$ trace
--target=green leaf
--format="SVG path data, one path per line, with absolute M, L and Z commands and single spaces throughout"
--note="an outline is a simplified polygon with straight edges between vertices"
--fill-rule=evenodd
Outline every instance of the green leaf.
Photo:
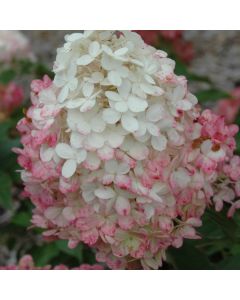
M 209 78 L 205 76 L 198 75 L 191 72 L 189 72 L 187 76 L 187 78 L 189 81 L 193 81 L 202 82 L 208 83 L 210 84 L 211 82 Z
M 184 241 L 184 243 L 182 247 L 178 249 L 174 248 L 169 248 L 168 251 L 168 258 L 175 268 L 181 270 L 206 270 L 213 269 L 213 268 L 209 261 L 207 256 L 201 251 L 194 246 L 194 242 L 190 241 Z
M 60 240 L 56 242 L 58 249 L 65 253 L 78 259 L 79 263 L 82 263 L 83 259 L 83 255 L 82 253 L 83 249 L 82 244 L 79 244 L 76 248 L 72 249 L 71 250 L 68 246 L 68 242 L 64 240 Z
M 20 60 L 19 62 L 18 60 L 19 69 L 19 73 L 22 75 L 27 75 L 32 73 L 33 71 L 33 69 L 34 63 L 29 60 Z
M 189 74 L 189 72 L 186 65 L 182 62 L 179 59 L 175 58 L 176 64 L 175 69 L 175 73 L 178 75 L 182 75 L 187 77 Z
M 9 69 L 2 71 L 0 74 L 0 81 L 2 84 L 6 84 L 13 80 L 16 75 L 15 71 L 11 69 Z
M 7 173 L 0 171 L 0 206 L 1 206 L 5 209 L 11 209 L 12 205 L 12 199 L 11 194 L 12 182 L 10 177 Z
M 224 238 L 226 238 L 225 228 L 223 228 L 223 224 L 222 222 L 220 226 L 219 223 L 212 215 L 211 212 L 215 215 L 215 214 L 219 214 L 214 211 L 209 212 L 208 209 L 203 216 L 202 219 L 203 224 L 198 230 L 198 231 L 201 235 L 203 239 L 214 240 L 220 240 Z M 230 220 L 228 219 L 226 219 L 226 222 Z
M 240 255 L 235 255 L 237 256 L 233 256 L 225 258 L 225 259 L 218 264 L 218 268 L 224 270 L 239 270 L 240 268 Z
M 215 212 L 214 210 L 210 209 L 208 209 L 205 213 L 207 216 L 219 226 L 229 239 L 234 240 L 236 239 L 236 233 L 238 226 L 234 220 L 232 219 L 227 218 L 226 214 L 226 210 L 219 212 Z
M 235 243 L 231 248 L 231 254 L 234 255 L 240 255 L 240 244 L 239 243 Z
M 9 119 L 4 122 L 0 123 L 0 141 L 1 141 L 7 137 L 8 137 L 8 132 L 11 127 L 12 127 L 13 123 L 11 119 Z
M 54 75 L 54 74 L 48 67 L 41 63 L 38 63 L 34 65 L 34 71 L 37 77 L 41 78 L 42 77 L 46 74 L 47 75 L 51 78 L 53 79 Z
M 49 264 L 51 264 L 51 260 L 57 256 L 58 256 L 59 252 L 59 250 L 55 243 L 49 243 L 47 244 L 42 245 L 44 246 L 37 247 L 32 251 L 32 255 L 35 261 L 37 266 L 43 266 Z
M 217 100 L 225 98 L 231 98 L 231 96 L 227 93 L 226 92 L 214 89 L 210 89 L 206 90 L 200 91 L 195 94 L 198 99 L 198 100 L 200 103 L 203 102 L 218 101 Z
M 11 221 L 12 224 L 23 227 L 28 227 L 30 224 L 31 214 L 28 212 L 20 212 L 13 216 L 13 217 Z

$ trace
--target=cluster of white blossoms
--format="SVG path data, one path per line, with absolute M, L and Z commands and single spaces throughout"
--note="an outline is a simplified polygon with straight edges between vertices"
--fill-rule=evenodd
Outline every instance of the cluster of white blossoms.
M 59 107 L 66 110 L 67 134 L 56 147 L 56 154 L 61 158 L 66 160 L 63 166 L 62 175 L 67 178 L 72 177 L 81 163 L 92 170 L 96 170 L 108 166 L 105 162 L 115 158 L 114 153 L 115 149 L 119 149 L 123 154 L 128 153 L 128 157 L 138 161 L 146 159 L 150 150 L 163 151 L 167 146 L 168 138 L 172 144 L 178 146 L 184 143 L 178 132 L 182 128 L 175 128 L 175 118 L 179 115 L 179 111 L 186 111 L 191 109 L 197 102 L 196 98 L 187 91 L 186 82 L 183 78 L 177 85 L 173 74 L 174 62 L 166 57 L 166 53 L 145 45 L 137 34 L 130 32 L 125 32 L 119 36 L 112 32 L 87 32 L 73 34 L 66 37 L 66 42 L 63 48 L 58 49 L 54 70 L 55 74 L 54 83 L 60 90 L 57 98 Z M 171 78 L 174 83 L 169 85 Z M 125 171 L 129 171 L 126 164 Z
M 166 53 L 145 44 L 138 34 L 133 32 L 94 31 L 67 35 L 65 45 L 57 50 L 57 55 L 53 70 L 55 74 L 53 82 L 45 76 L 43 81 L 35 80 L 32 84 L 32 105 L 18 125 L 24 148 L 16 150 L 19 154 L 19 163 L 23 167 L 22 176 L 25 183 L 25 191 L 36 207 L 32 221 L 36 225 L 46 229 L 44 236 L 69 240 L 69 246 L 74 247 L 78 242 L 83 242 L 97 249 L 97 260 L 106 262 L 110 268 L 127 268 L 135 261 L 140 262 L 143 268 L 159 268 L 168 246 L 181 247 L 184 238 L 199 238 L 194 228 L 201 225 L 201 217 L 207 205 L 213 202 L 219 211 L 224 201 L 232 205 L 232 211 L 240 205 L 235 201 L 235 195 L 240 193 L 231 185 L 239 180 L 240 174 L 228 181 L 232 169 L 230 165 L 223 167 L 232 158 L 235 145 L 234 136 L 238 129 L 235 125 L 225 126 L 223 118 L 216 116 L 207 110 L 201 113 L 198 107 L 196 97 L 189 92 L 186 79 L 174 73 L 175 62 L 167 57 Z M 219 195 L 212 200 L 214 194 Z

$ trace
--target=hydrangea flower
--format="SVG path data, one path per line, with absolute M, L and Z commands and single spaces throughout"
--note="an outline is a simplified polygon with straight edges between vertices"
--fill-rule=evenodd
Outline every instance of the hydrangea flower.
M 52 83 L 48 77 L 32 82 L 32 105 L 18 125 L 24 149 L 14 149 L 19 155 L 19 163 L 23 169 L 21 173 L 25 186 L 25 195 L 29 196 L 35 206 L 31 223 L 46 230 L 42 234 L 47 238 L 69 239 L 69 247 L 75 247 L 81 241 L 96 249 L 98 261 L 107 263 L 110 268 L 131 268 L 135 263 L 146 269 L 158 269 L 169 246 L 180 247 L 185 239 L 198 239 L 197 227 L 201 225 L 201 218 L 207 206 L 214 205 L 219 211 L 225 201 L 230 207 L 230 213 L 239 206 L 235 199 L 239 194 L 239 186 L 240 174 L 234 172 L 233 153 L 235 146 L 234 136 L 238 130 L 238 126 L 225 124 L 223 117 L 216 115 L 209 110 L 200 112 L 196 97 L 189 92 L 186 78 L 174 73 L 175 63 L 163 52 L 145 44 L 139 35 L 133 32 L 94 31 L 67 35 L 65 44 L 57 50 L 57 55 L 54 67 L 55 76 Z

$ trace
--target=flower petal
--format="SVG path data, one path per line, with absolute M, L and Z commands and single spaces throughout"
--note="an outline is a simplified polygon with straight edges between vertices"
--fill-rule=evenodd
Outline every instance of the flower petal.
M 162 151 L 166 149 L 167 141 L 166 137 L 163 135 L 161 135 L 157 137 L 153 136 L 151 140 L 151 143 L 154 149 L 158 151 Z
M 89 53 L 92 57 L 96 57 L 100 52 L 100 46 L 98 42 L 97 41 L 93 41 L 89 46 Z
M 131 208 L 130 204 L 128 199 L 121 196 L 118 196 L 116 201 L 115 204 L 115 208 L 117 213 L 122 216 L 126 216 L 129 215 Z
M 147 126 L 147 128 L 150 134 L 154 136 L 158 136 L 159 134 L 159 129 L 157 125 L 156 127 L 156 125 L 152 123 L 148 123 Z
M 126 102 L 124 101 L 120 102 L 117 102 L 114 106 L 114 107 L 116 110 L 117 111 L 121 113 L 129 111 L 128 110 L 128 106 Z
M 82 112 L 86 112 L 90 110 L 95 106 L 96 102 L 96 100 L 94 99 L 90 100 L 86 100 L 85 103 L 84 102 L 80 108 L 81 113 Z
M 70 142 L 71 146 L 72 146 L 77 149 L 80 148 L 84 147 L 83 146 L 84 135 L 81 134 L 77 132 L 72 132 L 70 138 Z
M 114 150 L 110 147 L 106 145 L 105 144 L 102 148 L 97 150 L 97 153 L 100 159 L 105 161 L 106 159 L 106 161 L 112 159 L 114 155 Z
M 100 133 L 104 131 L 106 127 L 106 123 L 104 121 L 100 116 L 101 115 L 96 115 L 98 116 L 94 116 L 94 117 L 91 121 L 91 127 L 94 132 Z
M 104 167 L 106 172 L 110 174 L 114 174 L 117 173 L 118 169 L 118 164 L 116 160 L 108 160 L 110 161 L 105 162 L 105 166 Z
M 179 85 L 174 89 L 172 97 L 173 101 L 177 101 L 182 100 L 185 94 L 185 90 L 186 91 L 184 87 L 181 85 Z
M 119 87 L 121 85 L 122 81 L 122 80 L 119 74 L 117 73 L 119 72 L 114 71 L 110 71 L 109 73 L 108 71 L 108 75 L 107 77 L 110 83 L 115 86 Z
M 67 160 L 64 164 L 62 168 L 62 176 L 66 178 L 70 178 L 75 172 L 77 167 L 77 164 L 75 160 L 71 159 Z
M 110 124 L 114 124 L 118 122 L 121 116 L 120 113 L 111 108 L 108 108 L 103 111 L 103 119 L 106 123 Z
M 144 83 L 140 85 L 141 89 L 147 94 L 151 95 L 158 96 L 162 95 L 164 93 L 163 89 L 160 88 L 160 87 L 145 83 Z
M 47 162 L 49 161 L 53 158 L 54 152 L 53 148 L 50 148 L 46 145 L 42 145 L 40 149 L 40 157 L 43 162 Z
M 73 149 L 67 144 L 65 143 L 60 143 L 56 146 L 55 150 L 57 154 L 60 158 L 67 159 L 69 159 L 73 157 L 74 153 Z
M 107 188 L 102 188 L 96 189 L 94 193 L 95 195 L 96 196 L 101 199 L 109 199 L 114 197 L 115 195 L 115 193 L 113 189 L 109 187 L 105 187 Z
M 102 147 L 103 147 L 104 143 L 104 137 L 100 134 L 94 133 L 90 133 L 92 134 L 88 135 L 86 140 L 85 143 L 90 149 L 98 149 Z
M 78 121 L 77 128 L 78 132 L 84 135 L 86 135 L 90 133 L 91 132 L 91 128 L 88 122 L 84 121 L 86 120 L 80 117 Z
M 164 112 L 164 110 L 161 104 L 155 104 L 151 105 L 148 109 L 146 113 L 146 118 L 147 120 L 152 122 L 156 122 L 163 118 Z
M 127 174 L 129 172 L 130 168 L 128 164 L 124 162 L 121 162 L 118 166 L 117 170 L 117 174 L 122 175 Z
M 83 198 L 85 202 L 89 203 L 89 202 L 93 201 L 95 197 L 94 190 L 90 189 L 86 189 L 88 190 L 83 190 L 82 195 Z
M 130 148 L 128 152 L 130 156 L 136 160 L 143 160 L 147 158 L 149 153 L 148 147 L 141 143 L 134 143 L 133 147 Z
M 83 85 L 82 92 L 83 90 L 83 94 L 85 97 L 89 97 L 93 92 L 94 88 L 94 84 L 87 82 Z
M 93 74 L 92 72 L 91 78 L 91 82 L 94 83 L 98 83 L 102 81 L 103 81 L 104 77 L 104 75 L 100 72 L 94 72 Z
M 178 101 L 176 105 L 176 108 L 184 111 L 189 110 L 191 109 L 193 105 L 190 101 L 186 100 L 180 100 L 182 101 Z
M 74 79 L 71 79 L 68 85 L 70 90 L 72 91 L 76 89 L 78 85 L 78 81 L 77 78 L 72 78 Z
M 86 100 L 83 98 L 78 98 L 76 99 L 71 99 L 67 101 L 65 106 L 70 109 L 72 109 L 80 107 Z
M 129 132 L 133 132 L 137 130 L 138 130 L 139 126 L 138 122 L 132 115 L 128 114 L 124 114 L 121 118 L 121 123 L 124 129 Z
M 83 35 L 82 33 L 73 33 L 66 36 L 66 41 L 71 42 L 78 41 L 76 40 L 82 39 Z
M 60 103 L 63 103 L 68 96 L 69 92 L 69 88 L 67 85 L 63 87 L 60 92 L 57 98 Z
M 122 101 L 122 99 L 118 93 L 109 91 L 106 91 L 105 94 L 109 100 L 116 101 Z
M 77 65 L 81 65 L 84 66 L 90 64 L 94 59 L 94 58 L 87 54 L 88 55 L 84 55 L 77 59 Z
M 123 142 L 125 137 L 118 132 L 112 130 L 108 133 L 107 140 L 109 144 L 112 148 L 118 148 Z
M 147 101 L 146 101 L 135 96 L 131 95 L 128 99 L 128 105 L 129 109 L 133 112 L 141 112 L 145 111 L 145 110 L 148 106 L 148 105 Z
M 106 45 L 102 45 L 102 47 L 103 51 L 109 55 L 112 55 L 112 51 L 111 48 Z
M 126 47 L 122 47 L 124 48 L 121 48 L 115 51 L 114 54 L 114 55 L 118 56 L 122 56 L 126 54 L 127 53 L 129 49 Z
M 95 153 L 88 153 L 87 156 L 86 160 L 84 162 L 83 166 L 87 169 L 93 171 L 98 169 L 101 163 L 101 161 Z
M 52 221 L 62 213 L 62 207 L 49 207 L 45 210 L 44 215 L 45 217 Z
M 78 164 L 79 164 L 85 160 L 87 156 L 87 153 L 85 149 L 80 149 L 82 150 L 77 151 L 76 158 Z
M 71 207 L 65 207 L 62 212 L 63 215 L 66 220 L 70 221 L 74 220 L 76 216 L 75 217 L 74 209 Z

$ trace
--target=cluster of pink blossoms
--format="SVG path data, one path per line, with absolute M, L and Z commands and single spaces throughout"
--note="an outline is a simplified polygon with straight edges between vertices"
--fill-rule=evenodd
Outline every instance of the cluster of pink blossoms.
M 236 169 L 236 164 L 240 165 L 240 158 L 233 155 L 235 144 L 234 136 L 238 130 L 237 125 L 226 125 L 223 118 L 208 110 L 201 112 L 198 106 L 196 97 L 189 92 L 186 78 L 174 73 L 175 62 L 168 58 L 166 53 L 145 44 L 139 35 L 133 32 L 94 31 L 67 35 L 64 46 L 58 49 L 54 67 L 55 77 L 53 82 L 46 76 L 41 80 L 33 80 L 31 96 L 32 105 L 18 125 L 24 149 L 14 149 L 19 155 L 18 160 L 23 169 L 21 173 L 25 186 L 25 195 L 29 197 L 35 206 L 31 223 L 44 229 L 44 238 L 69 240 L 69 247 L 73 247 L 82 242 L 96 249 L 96 257 L 99 262 L 105 262 L 111 269 L 124 269 L 139 265 L 145 269 L 157 269 L 161 265 L 168 247 L 181 247 L 184 239 L 199 239 L 196 228 L 201 226 L 201 218 L 207 206 L 215 205 L 216 210 L 221 210 L 225 201 L 230 208 L 229 215 L 239 206 L 239 202 L 234 200 L 240 195 L 240 172 Z
M 12 61 L 14 59 L 34 59 L 34 56 L 31 50 L 30 45 L 28 40 L 21 32 L 12 30 L 1 30 L 0 33 L 0 62 L 8 63 Z
M 230 94 L 231 98 L 221 99 L 218 101 L 214 111 L 218 114 L 224 116 L 226 122 L 229 124 L 234 122 L 240 110 L 240 87 L 236 87 Z
M 155 46 L 159 44 L 159 42 L 161 47 L 161 40 L 171 43 L 173 50 L 178 57 L 183 61 L 187 63 L 188 63 L 193 59 L 194 55 L 194 51 L 192 43 L 183 39 L 182 30 L 137 30 L 136 32 L 141 35 L 141 36 L 145 42 L 146 43 Z
M 4 266 L 0 266 L 0 270 L 69 270 L 67 266 L 63 265 L 63 264 L 52 267 L 51 265 L 47 265 L 42 267 L 36 267 L 33 258 L 29 255 L 24 255 L 19 261 L 17 265 Z M 78 267 L 72 268 L 70 270 L 99 270 L 103 270 L 103 268 L 102 266 L 98 264 L 92 265 L 87 264 L 83 264 L 79 266 Z
M 22 87 L 18 85 L 13 82 L 10 83 L 6 85 L 0 85 L 0 115 L 1 113 L 0 119 L 7 117 L 9 115 L 17 108 L 22 104 L 24 96 Z

